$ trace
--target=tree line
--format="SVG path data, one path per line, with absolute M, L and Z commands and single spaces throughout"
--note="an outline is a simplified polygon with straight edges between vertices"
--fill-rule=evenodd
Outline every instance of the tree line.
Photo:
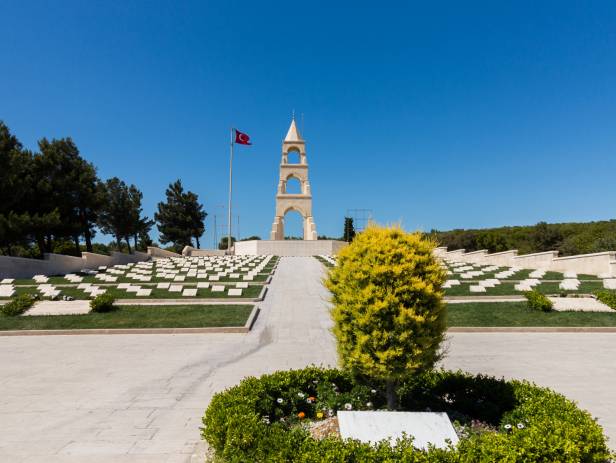
M 520 254 L 557 250 L 561 256 L 574 255 L 616 250 L 616 220 L 582 223 L 552 223 L 540 222 L 535 225 L 525 226 L 517 226 L 481 229 L 457 229 L 449 231 L 430 230 L 430 234 L 437 239 L 441 246 L 447 246 L 449 250 L 464 249 L 468 252 L 485 249 L 491 252 L 499 252 L 513 249 L 517 249 Z
M 207 215 L 194 192 L 185 191 L 179 179 L 166 189 L 166 200 L 159 203 L 153 220 L 143 214 L 142 204 L 143 194 L 135 185 L 126 183 L 117 177 L 101 180 L 94 165 L 82 157 L 77 146 L 70 137 L 50 140 L 43 138 L 38 141 L 38 152 L 27 150 L 11 132 L 4 122 L 0 121 L 0 254 L 28 257 L 41 257 L 44 253 L 57 252 L 79 256 L 82 250 L 93 252 L 103 249 L 100 244 L 92 243 L 97 231 L 114 236 L 115 240 L 112 250 L 144 250 L 152 243 L 149 234 L 155 222 L 159 230 L 161 244 L 171 243 L 173 250 L 181 250 L 186 244 L 200 246 L 199 239 L 205 231 L 204 219 Z

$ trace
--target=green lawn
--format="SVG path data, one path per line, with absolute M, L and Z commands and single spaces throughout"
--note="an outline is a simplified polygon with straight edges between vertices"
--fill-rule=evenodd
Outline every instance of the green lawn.
M 137 328 L 172 328 L 231 327 L 244 326 L 253 308 L 253 305 L 225 305 L 221 306 L 201 305 L 176 305 L 172 306 L 120 306 L 116 311 L 108 313 L 92 313 L 81 315 L 31 316 L 6 317 L 0 315 L 0 330 L 43 330 L 66 329 L 104 329 Z
M 447 305 L 447 322 L 449 327 L 542 327 L 551 326 L 574 327 L 591 327 L 616 326 L 616 311 L 612 313 L 598 312 L 551 312 L 547 313 L 527 308 L 526 302 L 500 302 L 498 303 L 464 303 Z
M 150 281 L 146 282 L 142 282 L 134 279 L 123 276 L 118 276 L 114 284 L 120 283 L 143 284 L 150 283 L 169 282 L 173 284 L 194 283 L 201 281 L 210 281 L 194 277 L 186 277 L 184 281 L 179 282 L 175 282 L 171 279 L 152 277 Z M 60 285 L 74 284 L 60 276 L 56 276 L 54 277 L 50 277 L 48 282 L 45 284 Z M 271 270 L 265 270 L 264 268 L 263 273 L 256 274 L 252 281 L 258 282 L 262 282 L 266 280 L 271 272 Z M 39 285 L 33 279 L 18 279 L 13 283 L 15 286 L 34 285 Z M 106 284 L 107 282 L 97 279 L 92 276 L 84 276 L 81 283 Z M 220 282 L 240 282 L 244 281 L 242 277 L 233 279 L 226 277 L 221 277 Z M 218 282 L 213 282 L 211 283 L 215 284 Z
M 182 294 L 177 292 L 170 292 L 165 289 L 152 288 L 151 296 L 138 296 L 133 292 L 127 292 L 123 289 L 118 289 L 115 287 L 102 286 L 107 289 L 106 294 L 110 294 L 117 299 L 180 299 L 185 297 L 191 299 L 187 296 L 182 296 Z M 90 295 L 81 290 L 76 287 L 58 287 L 61 291 L 61 295 L 70 296 L 79 300 L 86 299 L 90 299 Z M 197 294 L 196 298 L 229 298 L 226 292 L 212 292 L 210 288 L 199 288 Z M 262 291 L 263 285 L 250 285 L 242 290 L 242 298 L 257 298 Z M 16 295 L 29 293 L 34 294 L 38 294 L 38 292 L 34 287 L 16 287 Z M 182 286 L 188 289 L 195 288 L 195 285 L 183 284 L 182 281 Z M 150 288 L 152 286 L 142 285 L 141 288 Z M 5 300 L 9 298 L 0 298 L 0 300 Z M 239 296 L 233 296 L 234 298 Z
M 505 295 L 517 295 L 522 296 L 523 292 L 514 289 L 515 283 L 506 282 L 491 288 L 486 288 L 486 293 L 471 293 L 469 290 L 470 283 L 463 283 L 460 285 L 445 289 L 445 296 L 471 296 L 475 297 Z M 567 291 L 559 289 L 559 283 L 542 283 L 534 288 L 544 294 L 578 293 L 585 294 L 591 294 L 599 290 L 603 289 L 603 284 L 601 280 L 589 282 L 581 282 L 578 291 Z
M 333 264 L 332 264 L 326 260 L 319 256 L 314 256 L 317 260 L 327 267 L 333 267 Z

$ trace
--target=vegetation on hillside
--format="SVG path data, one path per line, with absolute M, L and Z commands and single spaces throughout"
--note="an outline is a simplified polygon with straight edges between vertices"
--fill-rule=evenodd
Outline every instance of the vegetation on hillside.
M 550 224 L 543 222 L 530 226 L 517 226 L 482 229 L 457 229 L 449 231 L 431 230 L 430 235 L 437 239 L 441 246 L 447 246 L 449 250 L 464 249 L 468 252 L 485 249 L 491 252 L 497 252 L 516 249 L 522 254 L 554 250 L 559 251 L 561 256 L 582 254 L 616 250 L 616 220 L 583 223 L 560 223 Z

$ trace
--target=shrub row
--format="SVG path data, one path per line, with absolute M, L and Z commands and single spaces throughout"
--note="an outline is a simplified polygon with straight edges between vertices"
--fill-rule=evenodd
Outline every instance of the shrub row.
M 596 293 L 596 295 L 597 299 L 611 308 L 616 310 L 616 291 L 604 290 Z
M 528 291 L 524 293 L 527 300 L 528 306 L 530 309 L 540 310 L 544 312 L 548 312 L 552 311 L 553 307 L 553 303 L 548 297 L 541 293 L 535 290 L 531 291 Z
M 28 310 L 34 303 L 37 299 L 36 296 L 29 294 L 22 294 L 15 297 L 10 301 L 4 305 L 0 306 L 0 310 L 4 316 L 18 316 L 22 314 Z
M 464 430 L 464 437 L 456 447 L 423 451 L 413 448 L 411 439 L 400 440 L 393 446 L 383 441 L 376 446 L 330 437 L 321 440 L 312 439 L 304 422 L 340 408 L 366 409 L 382 407 L 386 402 L 382 384 L 366 384 L 339 370 L 327 370 L 311 367 L 301 370 L 284 371 L 256 378 L 247 378 L 238 385 L 215 395 L 204 416 L 202 433 L 220 460 L 227 462 L 425 462 L 444 462 L 515 461 L 606 462 L 610 456 L 601 428 L 589 414 L 561 395 L 525 382 L 500 380 L 483 376 L 473 376 L 459 372 L 433 371 L 419 375 L 402 382 L 397 392 L 402 410 L 446 412 L 459 429 Z M 478 421 L 483 432 L 476 432 Z
M 108 294 L 100 294 L 90 301 L 91 312 L 103 313 L 110 312 L 116 310 L 117 306 L 115 306 L 115 298 Z

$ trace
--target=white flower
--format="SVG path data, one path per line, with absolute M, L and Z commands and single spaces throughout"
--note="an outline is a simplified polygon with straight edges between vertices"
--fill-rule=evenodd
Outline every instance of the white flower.
M 263 415 L 262 420 L 265 424 L 270 424 L 270 420 L 269 416 L 264 416 Z
M 372 389 L 371 392 L 372 394 L 376 394 L 377 393 L 376 389 Z
M 352 410 L 352 405 L 349 403 L 345 403 L 344 406 L 346 410 Z
M 282 404 L 284 402 L 282 398 L 278 398 L 277 401 L 278 404 Z
M 518 429 L 523 429 L 525 427 L 523 423 L 518 423 L 517 426 Z
M 366 405 L 367 407 L 371 408 L 373 407 L 373 403 L 371 402 L 367 402 Z
M 512 425 L 510 424 L 505 424 L 504 427 L 507 431 L 508 430 L 512 429 Z
M 305 397 L 305 394 L 302 392 L 298 392 L 298 397 L 303 398 Z

